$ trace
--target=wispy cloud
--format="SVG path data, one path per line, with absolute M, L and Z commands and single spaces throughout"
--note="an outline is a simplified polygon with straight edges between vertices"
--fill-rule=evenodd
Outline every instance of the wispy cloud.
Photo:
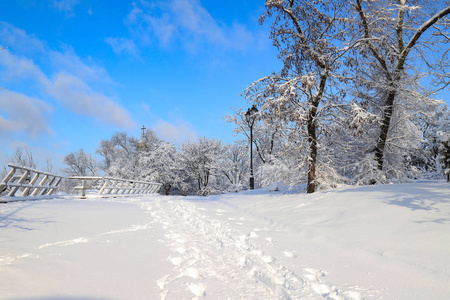
M 112 47 L 113 51 L 117 54 L 129 54 L 136 57 L 140 57 L 139 56 L 138 50 L 135 43 L 132 39 L 124 38 L 107 38 L 105 41 Z
M 112 82 L 105 69 L 95 65 L 89 65 L 83 62 L 70 47 L 66 47 L 65 51 L 59 51 L 51 50 L 33 36 L 28 36 L 25 32 L 3 22 L 0 33 L 11 46 L 8 50 L 0 52 L 0 68 L 4 68 L 1 73 L 3 82 L 22 82 L 26 80 L 30 82 L 29 88 L 35 88 L 34 92 L 41 95 L 42 99 L 52 98 L 65 107 L 79 115 L 91 117 L 102 123 L 128 129 L 134 126 L 130 113 L 116 101 L 94 87 L 100 84 L 111 84 Z M 33 45 L 37 47 L 34 56 L 26 51 L 21 51 L 22 48 L 28 49 L 27 45 Z M 25 54 L 14 54 L 9 49 L 13 49 Z M 45 70 L 38 65 L 39 61 L 45 66 Z M 17 32 L 18 36 L 12 36 Z
M 192 128 L 191 124 L 187 122 L 171 123 L 161 120 L 153 127 L 153 128 L 159 137 L 167 141 L 169 141 L 179 146 L 190 141 L 197 141 L 199 137 L 195 130 Z
M 131 128 L 135 125 L 131 118 L 130 113 L 114 101 L 102 94 L 94 91 L 84 82 L 80 78 L 64 72 L 56 74 L 50 84 L 46 86 L 48 94 L 52 96 L 62 104 L 67 107 L 72 111 L 80 115 L 84 115 L 101 120 L 104 124 L 115 125 L 124 128 Z
M 156 46 L 166 47 L 176 45 L 182 47 L 191 53 L 195 54 L 212 47 L 215 49 L 241 51 L 247 51 L 255 41 L 255 35 L 243 24 L 236 22 L 230 25 L 225 24 L 214 19 L 211 15 L 201 4 L 199 0 L 188 0 L 148 1 L 140 0 L 142 1 L 133 3 L 133 7 L 126 19 L 125 23 L 129 30 L 131 37 L 139 47 Z M 110 43 L 114 50 L 115 47 Z
M 183 112 L 176 108 L 167 112 L 167 117 L 165 120 L 153 112 L 151 106 L 146 103 L 141 103 L 141 112 L 140 119 L 145 126 L 151 126 L 159 138 L 173 143 L 178 146 L 180 146 L 185 143 L 198 140 L 199 136 L 193 125 L 183 117 Z M 149 120 L 151 120 L 149 124 Z
M 81 1 L 77 0 L 54 0 L 49 4 L 53 7 L 59 10 L 69 14 L 72 14 L 73 8 Z
M 42 134 L 50 134 L 54 131 L 50 127 L 48 120 L 53 108 L 48 104 L 38 99 L 25 96 L 25 95 L 4 89 L 5 90 L 0 90 L 0 110 L 2 113 L 0 116 L 0 136 L 8 136 L 12 133 L 19 132 L 23 132 L 35 138 Z

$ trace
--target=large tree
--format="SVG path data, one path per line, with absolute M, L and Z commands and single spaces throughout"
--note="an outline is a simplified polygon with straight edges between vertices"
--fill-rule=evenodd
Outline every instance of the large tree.
M 296 134 L 299 139 L 298 146 L 299 155 L 307 154 L 304 160 L 307 165 L 307 193 L 313 193 L 320 183 L 321 175 L 317 173 L 318 165 L 325 166 L 325 161 L 320 158 L 321 150 L 327 152 L 320 144 L 321 139 L 327 132 L 328 117 L 331 111 L 338 108 L 338 103 L 340 99 L 337 77 L 342 79 L 343 56 L 356 44 L 348 35 L 346 29 L 346 15 L 348 2 L 343 0 L 321 1 L 293 0 L 266 0 L 267 11 L 261 18 L 262 23 L 268 18 L 273 20 L 271 28 L 271 38 L 274 44 L 279 50 L 279 58 L 283 63 L 283 67 L 280 73 L 263 78 L 252 84 L 245 92 L 246 97 L 260 106 L 262 113 L 271 115 L 276 114 L 289 121 L 295 122 L 297 127 L 301 132 Z
M 434 95 L 431 90 L 422 88 L 434 78 L 439 90 L 448 84 L 448 43 L 450 42 L 449 23 L 450 6 L 448 1 L 396 0 L 377 0 L 373 1 L 353 0 L 352 5 L 358 18 L 355 24 L 356 37 L 363 41 L 358 49 L 357 58 L 358 71 L 356 75 L 358 88 L 363 88 L 364 92 L 359 95 L 375 109 L 371 110 L 380 117 L 379 127 L 373 151 L 377 169 L 383 171 L 388 153 L 394 148 L 405 148 L 405 131 L 411 131 L 413 118 L 421 118 L 429 107 L 438 104 L 430 97 Z

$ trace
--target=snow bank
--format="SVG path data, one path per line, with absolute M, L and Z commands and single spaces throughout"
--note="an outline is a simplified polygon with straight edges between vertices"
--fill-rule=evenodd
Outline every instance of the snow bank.
M 450 292 L 450 185 L 443 182 L 423 182 L 412 184 L 345 188 L 308 195 L 257 190 L 207 197 L 169 197 L 155 196 L 132 199 L 63 199 L 8 203 L 0 205 L 0 299 L 190 299 L 194 298 L 219 299 L 447 299 Z

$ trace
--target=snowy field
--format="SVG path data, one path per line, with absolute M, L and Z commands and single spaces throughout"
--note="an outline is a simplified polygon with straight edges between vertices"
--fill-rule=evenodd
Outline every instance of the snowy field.
M 17 202 L 0 204 L 0 299 L 190 299 L 194 298 L 215 299 L 450 299 L 450 184 L 443 182 L 422 182 L 413 184 L 360 187 L 352 187 L 306 195 L 259 190 L 207 197 L 176 197 L 154 196 L 140 198 L 94 199 L 63 199 Z

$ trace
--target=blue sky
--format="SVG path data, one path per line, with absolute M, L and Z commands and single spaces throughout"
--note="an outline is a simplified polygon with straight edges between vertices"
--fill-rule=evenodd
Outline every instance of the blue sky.
M 234 113 L 231 108 L 248 107 L 247 103 L 240 95 L 246 86 L 259 78 L 279 69 L 280 65 L 276 58 L 276 50 L 268 39 L 269 27 L 258 25 L 258 19 L 264 10 L 264 0 L 236 0 L 218 1 L 212 0 L 120 1 L 98 0 L 2 0 L 0 7 L 0 46 L 9 48 L 0 52 L 0 87 L 6 87 L 0 91 L 0 137 L 2 144 L 0 155 L 3 159 L 14 152 L 16 147 L 30 146 L 39 162 L 50 156 L 56 165 L 69 153 L 82 148 L 93 154 L 101 139 L 109 139 L 115 131 L 125 131 L 134 136 L 139 136 L 142 125 L 153 128 L 160 138 L 179 144 L 204 136 L 233 141 L 232 125 L 224 122 L 223 116 Z
M 134 1 L 88 0 L 2 0 L 0 4 L 0 47 L 9 47 L 0 52 L 0 89 L 0 116 L 0 163 L 4 165 L 17 147 L 32 147 L 38 165 L 42 166 L 49 156 L 57 167 L 61 167 L 64 156 L 81 148 L 94 154 L 100 140 L 110 138 L 116 131 L 124 131 L 136 137 L 140 135 L 142 125 L 155 130 L 159 137 L 179 145 L 202 136 L 233 142 L 233 125 L 224 122 L 223 116 L 234 113 L 231 108 L 245 108 L 249 106 L 240 95 L 247 86 L 258 79 L 280 69 L 282 64 L 276 59 L 277 52 L 269 39 L 269 24 L 260 27 L 258 20 L 264 10 L 264 0 L 138 0 Z

